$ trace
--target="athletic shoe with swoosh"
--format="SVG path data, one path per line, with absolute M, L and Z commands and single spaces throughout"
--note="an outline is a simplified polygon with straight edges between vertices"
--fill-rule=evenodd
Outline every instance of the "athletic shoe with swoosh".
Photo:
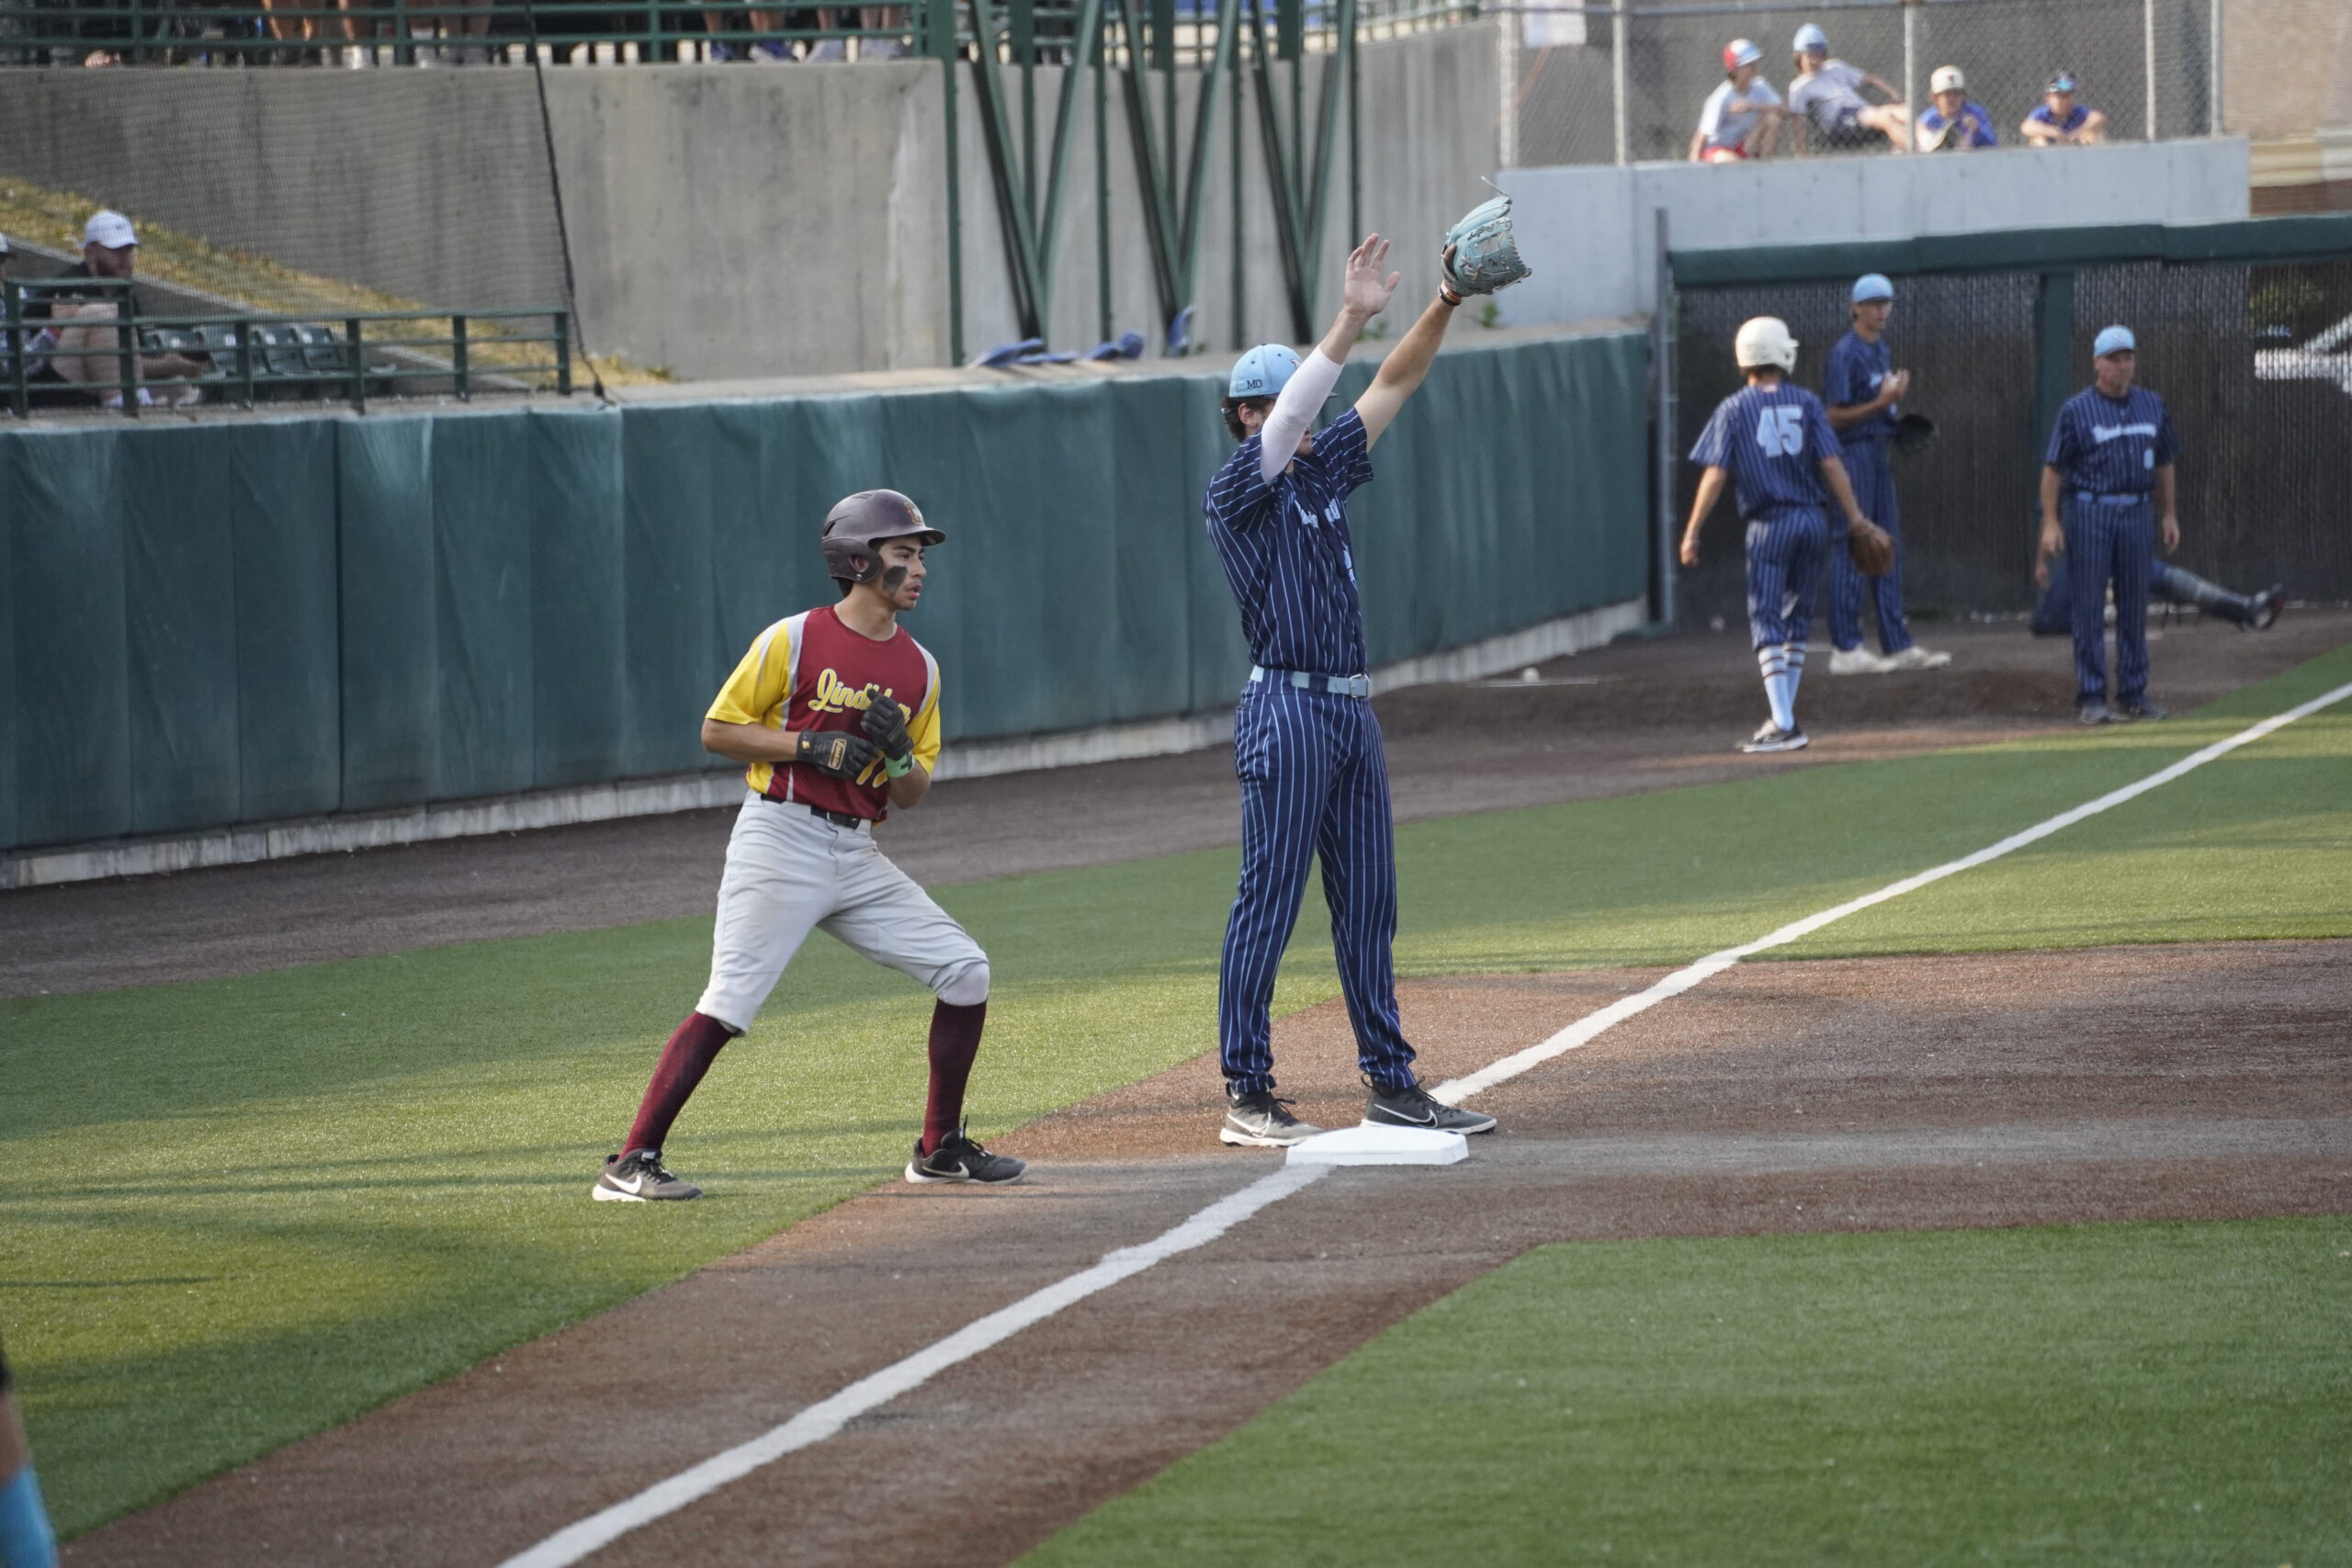
M 1418 1127 L 1469 1134 L 1489 1132 L 1498 1124 L 1494 1116 L 1437 1102 L 1419 1085 L 1411 1085 L 1392 1091 L 1371 1088 L 1364 1121 L 1373 1125 Z
M 919 1139 L 905 1171 L 905 1179 L 913 1184 L 965 1183 L 1001 1184 L 1017 1180 L 1025 1169 L 1025 1162 L 1012 1156 L 991 1154 L 960 1130 L 943 1139 L 937 1148 L 926 1156 Z
M 606 1156 L 605 1167 L 592 1193 L 598 1201 L 645 1201 L 694 1200 L 703 1195 L 699 1187 L 679 1179 L 662 1166 L 660 1150 L 636 1149 L 622 1155 Z
M 1269 1090 L 1228 1095 L 1228 1107 L 1218 1134 L 1223 1144 L 1238 1146 L 1284 1147 L 1317 1134 L 1324 1130 L 1296 1118 L 1288 1108 L 1295 1102 L 1278 1098 Z

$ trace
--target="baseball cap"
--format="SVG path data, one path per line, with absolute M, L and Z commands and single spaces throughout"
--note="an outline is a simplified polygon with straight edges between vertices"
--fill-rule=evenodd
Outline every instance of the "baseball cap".
M 1723 53 L 1725 71 L 1733 70 L 1742 65 L 1758 62 L 1763 58 L 1761 50 L 1751 39 L 1736 38 L 1724 47 Z
M 86 222 L 83 232 L 82 243 L 85 245 L 96 243 L 109 249 L 118 249 L 137 245 L 139 242 L 131 223 L 122 213 L 110 209 L 101 209 L 91 216 Z
M 2098 333 L 2094 344 L 2094 357 L 2104 357 L 2114 353 L 2125 351 L 2136 352 L 2136 341 L 2130 328 L 2119 324 L 2107 326 Z
M 1792 48 L 1795 52 L 1816 51 L 1826 53 L 1828 46 L 1826 32 L 1816 24 L 1808 23 L 1800 27 L 1794 37 Z
M 1891 282 L 1884 275 L 1872 273 L 1861 276 L 1852 286 L 1850 298 L 1853 304 L 1879 300 L 1890 300 L 1894 297 Z
M 1228 396 L 1237 399 L 1276 396 L 1300 366 L 1300 358 L 1293 349 L 1282 344 L 1264 344 L 1249 350 L 1236 362 L 1229 380 Z
M 2079 90 L 2078 79 L 2070 72 L 2063 71 L 2052 78 L 2045 88 L 2045 92 L 2070 94 Z
M 1957 66 L 1949 65 L 1936 69 L 1931 75 L 1931 93 L 1964 90 L 1966 85 L 1963 73 Z

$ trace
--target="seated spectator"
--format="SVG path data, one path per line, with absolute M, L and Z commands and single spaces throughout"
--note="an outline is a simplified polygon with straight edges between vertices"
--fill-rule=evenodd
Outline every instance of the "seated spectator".
M 2025 141 L 2036 146 L 2082 145 L 2104 142 L 2107 120 L 2103 113 L 2076 101 L 2080 85 L 2072 73 L 2061 72 L 2046 86 L 2044 101 L 2029 114 L 2019 128 Z
M 122 406 L 119 333 L 118 303 L 114 298 L 81 299 L 74 290 L 29 302 L 24 318 L 49 323 L 28 342 L 28 380 L 39 385 L 81 389 L 110 409 Z M 134 276 L 138 241 L 131 222 L 119 212 L 102 209 L 86 221 L 83 237 L 84 260 L 58 275 L 59 278 L 130 282 Z M 204 362 L 176 354 L 141 355 L 139 369 L 142 379 L 181 379 L 203 374 Z M 198 388 L 177 389 L 166 401 L 197 401 Z M 156 400 L 142 386 L 140 400 L 143 405 Z M 42 400 L 52 403 L 62 400 L 53 395 Z
M 1959 67 L 1949 65 L 1936 69 L 1931 77 L 1932 105 L 1921 112 L 1917 123 L 1917 143 L 1922 151 L 1967 151 L 1997 145 L 1997 135 L 1988 111 L 1981 105 L 1966 98 L 1964 76 Z
M 1898 91 L 1881 78 L 1828 57 L 1826 34 L 1817 25 L 1807 23 L 1795 34 L 1793 62 L 1796 75 L 1787 101 L 1794 119 L 1792 133 L 1793 149 L 1804 152 L 1807 128 L 1819 136 L 1825 150 L 1849 150 L 1877 146 L 1883 140 L 1897 152 L 1907 151 L 1910 134 L 1909 115 Z M 1876 93 L 1888 102 L 1872 103 L 1864 92 Z
M 1768 157 L 1774 148 L 1783 110 L 1781 98 L 1760 74 L 1761 50 L 1749 39 L 1736 39 L 1722 51 L 1726 79 L 1709 96 L 1690 147 L 1689 161 L 1714 164 Z

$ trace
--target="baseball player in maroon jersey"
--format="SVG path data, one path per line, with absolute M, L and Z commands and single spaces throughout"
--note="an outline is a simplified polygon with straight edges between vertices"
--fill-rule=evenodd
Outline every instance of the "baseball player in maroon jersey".
M 763 631 L 720 692 L 702 725 L 706 749 L 747 763 L 748 796 L 731 834 L 719 891 L 710 980 L 698 1003 L 668 1041 L 620 1153 L 608 1156 L 593 1195 L 599 1201 L 693 1200 L 702 1191 L 667 1170 L 662 1154 L 673 1122 L 726 1042 L 745 1031 L 811 929 L 820 927 L 861 953 L 924 983 L 937 997 L 929 1036 L 930 1084 L 922 1134 L 904 1171 L 909 1182 L 1012 1182 L 1024 1163 L 984 1150 L 960 1126 L 965 1086 L 981 1036 L 990 977 L 985 953 L 875 844 L 871 829 L 893 807 L 910 808 L 926 795 L 940 747 L 938 663 L 897 622 L 919 603 L 926 577 L 925 549 L 944 540 L 904 494 L 882 489 L 845 497 L 825 519 L 821 548 L 842 596 L 836 604 L 793 615 Z

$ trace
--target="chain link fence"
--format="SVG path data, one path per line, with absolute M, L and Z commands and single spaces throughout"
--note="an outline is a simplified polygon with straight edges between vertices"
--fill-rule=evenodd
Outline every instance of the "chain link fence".
M 1499 8 L 1512 17 L 1506 70 L 1514 88 L 1503 116 L 1508 164 L 1521 167 L 1685 158 L 1706 97 L 1724 78 L 1723 51 L 1732 39 L 1749 38 L 1763 51 L 1762 77 L 1786 100 L 1794 76 L 1793 40 L 1799 27 L 1813 23 L 1827 34 L 1830 56 L 1878 79 L 1893 91 L 1864 96 L 1926 108 L 1933 72 L 1949 64 L 1963 71 L 1967 99 L 1984 107 L 2004 147 L 2020 143 L 2019 126 L 2056 73 L 2072 72 L 2082 83 L 2076 101 L 2103 114 L 2109 140 L 2153 140 L 2210 134 L 2220 123 L 2221 6 L 2212 0 L 1832 0 L 1805 6 L 1712 0 L 1554 6 L 1536 1 Z M 1857 146 L 1825 147 L 1818 134 L 1809 138 L 1813 155 L 1892 151 L 1883 135 Z M 1795 152 L 1784 133 L 1778 153 Z
M 2352 461 L 2352 259 L 2268 265 L 2139 263 L 2087 266 L 2074 274 L 2068 392 L 2089 383 L 2092 337 L 2107 323 L 2129 323 L 2138 337 L 2141 382 L 2165 396 L 2185 444 L 2178 471 L 2183 567 L 2247 592 L 2283 581 L 2296 599 L 2352 599 L 2352 555 L 2344 548 Z M 1923 450 L 1894 457 L 1906 552 L 1905 600 L 1928 615 L 2011 615 L 2030 608 L 2043 437 L 2037 426 L 2036 271 L 1902 277 L 1888 335 L 1895 365 L 1915 372 L 1905 409 L 1934 419 L 1938 434 Z M 1675 517 L 1687 518 L 1699 471 L 1685 457 L 1718 401 L 1742 383 L 1731 350 L 1738 323 L 1761 313 L 1782 316 L 1801 344 L 1797 382 L 1819 392 L 1827 350 L 1849 327 L 1846 283 L 1688 288 L 1677 295 Z M 1742 558 L 1727 504 L 1709 527 L 1719 547 L 1677 581 L 1678 619 L 1686 626 L 1745 624 Z

